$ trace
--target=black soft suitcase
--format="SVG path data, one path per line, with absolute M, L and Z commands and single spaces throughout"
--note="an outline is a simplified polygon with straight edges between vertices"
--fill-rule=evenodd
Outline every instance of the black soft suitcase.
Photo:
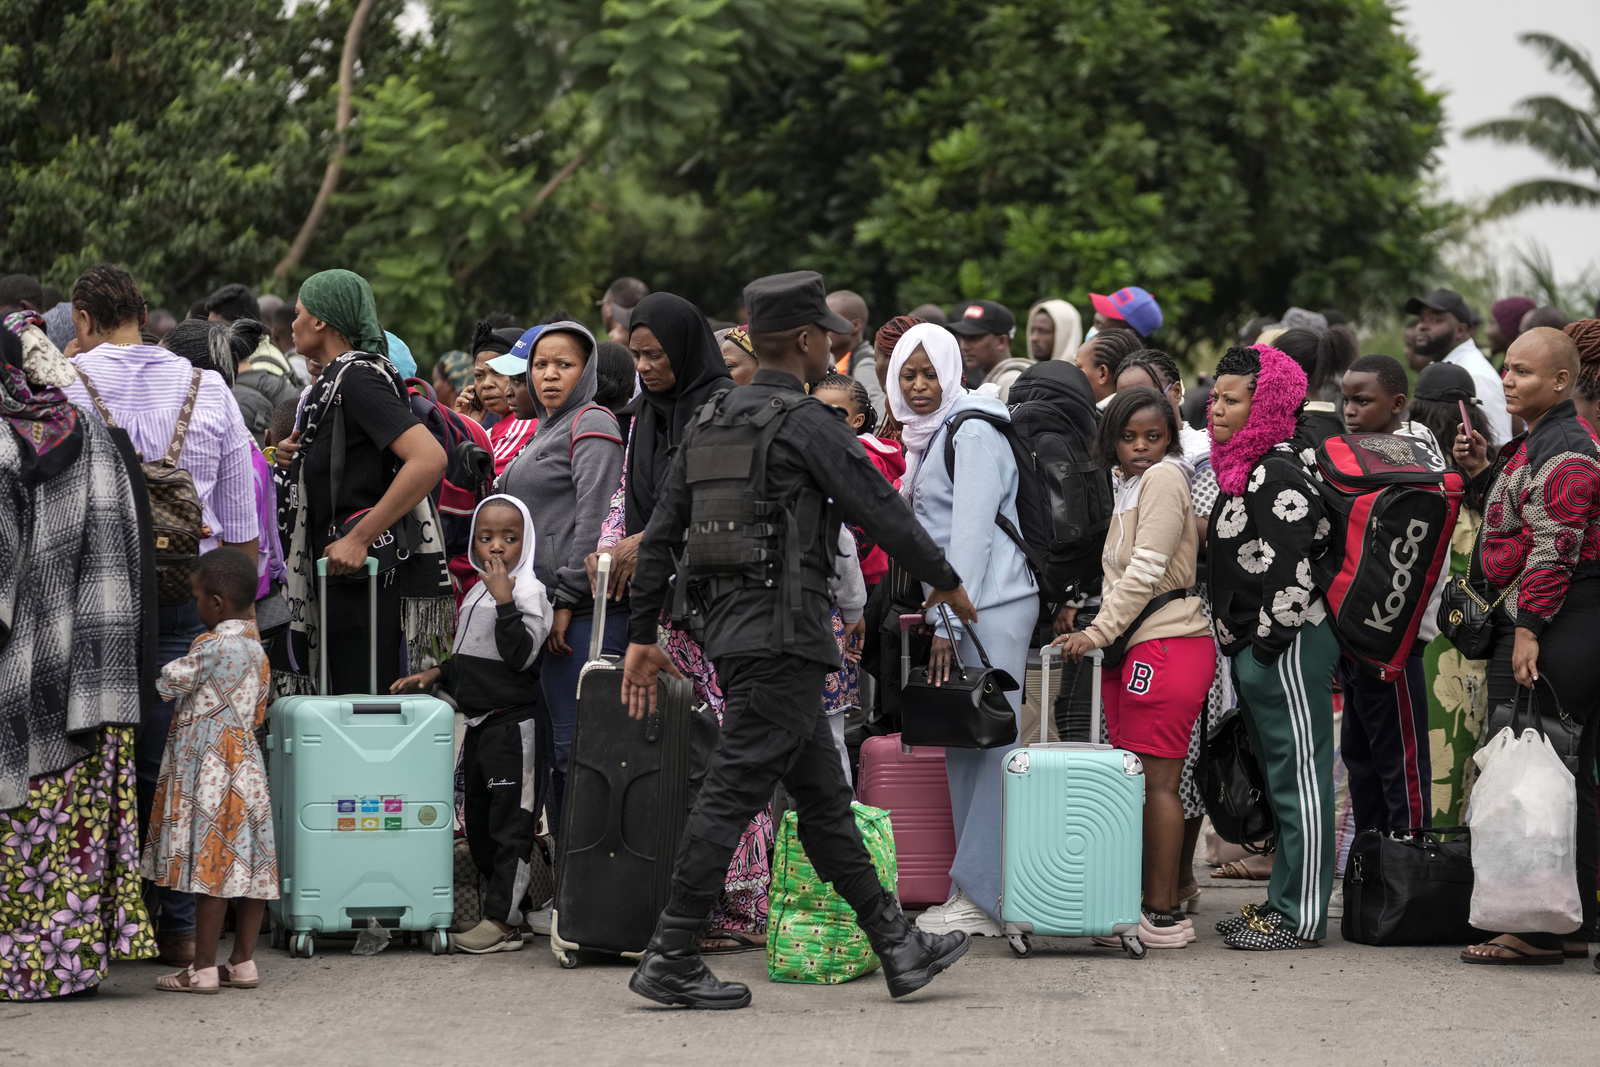
M 551 947 L 562 967 L 576 966 L 576 952 L 593 950 L 632 957 L 642 955 L 668 897 L 670 877 L 680 837 L 717 741 L 718 723 L 708 708 L 694 705 L 692 682 L 659 674 L 656 712 L 642 721 L 629 718 L 621 693 L 623 664 L 601 652 L 610 564 L 610 554 L 601 555 L 590 656 L 580 674 L 577 715 L 569 765 L 561 831 L 557 839 L 556 882 L 550 934 Z

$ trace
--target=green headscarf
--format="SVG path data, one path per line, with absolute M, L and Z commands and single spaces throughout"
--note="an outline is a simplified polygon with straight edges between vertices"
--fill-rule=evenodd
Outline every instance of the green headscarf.
M 299 301 L 310 313 L 342 334 L 358 350 L 388 356 L 388 343 L 377 315 L 374 295 L 367 281 L 359 275 L 345 269 L 333 269 L 317 273 L 306 279 L 299 291 Z

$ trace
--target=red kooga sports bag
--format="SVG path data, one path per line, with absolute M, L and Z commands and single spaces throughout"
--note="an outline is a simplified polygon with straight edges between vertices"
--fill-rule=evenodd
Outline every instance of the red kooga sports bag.
M 1450 541 L 1465 488 L 1465 479 L 1427 446 L 1411 438 L 1388 434 L 1355 434 L 1329 437 L 1317 448 L 1315 458 L 1320 490 L 1333 527 L 1328 551 L 1312 565 L 1318 587 L 1325 589 L 1340 644 L 1352 659 L 1384 682 L 1403 671 L 1439 574 L 1448 559 Z

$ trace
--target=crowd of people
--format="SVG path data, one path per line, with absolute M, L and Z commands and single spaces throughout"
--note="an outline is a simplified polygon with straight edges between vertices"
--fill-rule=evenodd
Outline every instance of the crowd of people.
M 1215 875 L 1266 881 L 1264 899 L 1215 924 L 1228 947 L 1261 952 L 1315 947 L 1341 913 L 1340 878 L 1354 830 L 1400 833 L 1461 822 L 1489 707 L 1542 683 L 1583 731 L 1576 768 L 1580 929 L 1503 931 L 1461 953 L 1466 963 L 1524 965 L 1585 956 L 1600 905 L 1600 814 L 1592 768 L 1600 665 L 1582 651 L 1600 613 L 1600 322 L 1517 297 L 1496 301 L 1486 319 L 1448 288 L 1405 300 L 1405 351 L 1364 355 L 1354 327 L 1334 309 L 1254 318 L 1193 385 L 1160 345 L 1164 309 L 1139 286 L 1089 296 L 1091 321 L 1068 299 L 1041 299 L 1022 318 L 991 299 L 914 308 L 877 325 L 865 299 L 804 271 L 752 281 L 732 322 L 626 277 L 604 290 L 598 331 L 560 309 L 533 325 L 486 314 L 465 349 L 433 355 L 427 378 L 354 272 L 312 274 L 289 300 L 228 284 L 178 317 L 147 304 L 128 271 L 99 264 L 59 294 L 20 274 L 0 279 L 0 401 L 9 430 L 0 441 L 0 836 L 0 998 L 45 999 L 94 989 L 112 960 L 156 957 L 177 967 L 157 988 L 201 993 L 258 984 L 254 939 L 279 882 L 259 731 L 271 700 L 299 693 L 368 693 L 368 646 L 377 648 L 377 691 L 446 694 L 466 723 L 457 772 L 459 830 L 486 885 L 482 920 L 452 938 L 462 953 L 510 952 L 550 930 L 550 901 L 530 898 L 528 869 L 541 835 L 559 832 L 578 712 L 578 678 L 592 643 L 626 663 L 628 697 L 643 715 L 659 669 L 685 677 L 724 731 L 674 868 L 671 897 L 632 985 L 644 997 L 696 1007 L 742 1007 L 749 990 L 714 978 L 701 957 L 765 944 L 777 784 L 786 787 L 813 863 L 857 913 L 898 997 L 954 963 L 973 936 L 1002 936 L 1001 747 L 945 750 L 955 842 L 948 900 L 909 920 L 879 883 L 849 814 L 862 734 L 890 732 L 902 716 L 898 616 L 921 613 L 917 658 L 935 685 L 980 659 L 1019 680 L 1037 673 L 1038 648 L 1054 643 L 1070 663 L 1103 649 L 1104 739 L 1139 756 L 1145 777 L 1140 938 L 1153 949 L 1193 944 L 1203 807 L 1195 779 L 1204 734 L 1237 707 L 1260 762 L 1277 837 L 1271 854 L 1219 860 Z M 1450 550 L 1403 672 L 1381 681 L 1344 653 L 1314 564 L 1337 538 L 1314 465 L 1316 447 L 1335 434 L 1398 434 L 1468 480 Z M 1014 448 L 1013 412 L 1053 404 L 1111 490 L 1109 522 L 1090 577 L 1058 589 L 1019 530 L 1027 470 Z M 1495 606 L 1488 658 L 1464 657 L 1434 622 L 1442 589 L 1456 575 L 1484 584 Z M 722 450 L 695 443 L 766 426 L 757 493 Z M 1081 686 L 1069 685 L 1043 714 L 1052 736 L 1085 741 Z M 595 611 L 599 554 L 610 554 L 609 612 Z M 367 557 L 378 558 L 376 613 L 368 620 Z M 232 921 L 233 953 L 218 965 L 218 938 Z M 1007 694 L 1021 728 L 1025 691 Z

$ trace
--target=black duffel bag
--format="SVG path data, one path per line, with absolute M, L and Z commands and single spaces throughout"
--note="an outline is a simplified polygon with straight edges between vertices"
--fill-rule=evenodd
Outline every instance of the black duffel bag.
M 1276 825 L 1269 801 L 1265 778 L 1253 749 L 1241 710 L 1235 706 L 1222 714 L 1214 730 L 1207 728 L 1199 768 L 1203 804 L 1219 836 L 1225 841 L 1242 846 L 1249 852 L 1260 854 L 1271 852 L 1276 845 Z
M 1474 878 L 1466 827 L 1408 830 L 1409 836 L 1396 836 L 1370 829 L 1358 832 L 1352 844 L 1346 867 L 1341 934 L 1346 941 L 1371 945 L 1399 945 L 1472 944 L 1484 940 L 1484 933 L 1473 930 L 1468 921 Z M 1445 843 L 1440 835 L 1463 835 Z

